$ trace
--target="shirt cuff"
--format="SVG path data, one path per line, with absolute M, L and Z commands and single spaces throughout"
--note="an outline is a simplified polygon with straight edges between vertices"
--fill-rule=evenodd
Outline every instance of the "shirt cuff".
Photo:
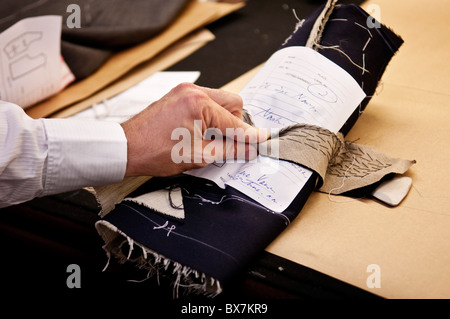
M 84 187 L 104 185 L 118 182 L 122 180 L 125 174 L 127 159 L 127 141 L 124 131 L 119 123 L 90 120 L 60 119 L 42 119 L 47 137 L 48 153 L 44 186 L 44 196 L 77 189 Z

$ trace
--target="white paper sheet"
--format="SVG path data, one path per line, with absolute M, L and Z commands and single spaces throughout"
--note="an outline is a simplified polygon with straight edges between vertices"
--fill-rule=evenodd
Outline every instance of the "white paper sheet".
M 0 34 L 0 99 L 14 103 L 26 108 L 58 92 L 75 79 L 74 77 L 61 57 L 60 49 L 62 16 L 42 16 L 21 20 Z
M 345 70 L 310 48 L 302 47 L 289 47 L 278 51 L 268 60 L 262 68 L 240 93 L 244 101 L 244 106 L 251 114 L 256 126 L 270 129 L 272 132 L 296 123 L 304 123 L 316 125 L 326 128 L 333 132 L 337 132 L 358 106 L 365 96 L 359 85 Z M 287 208 L 312 174 L 311 171 L 292 163 L 259 156 L 256 161 L 248 163 L 226 163 L 221 165 L 213 164 L 201 169 L 189 171 L 188 174 L 212 180 L 223 189 L 227 185 L 232 186 L 275 212 L 282 212 Z
M 199 71 L 181 72 L 167 72 L 158 72 L 140 82 L 136 85 L 114 97 L 97 104 L 92 107 L 73 116 L 73 118 L 84 118 L 97 119 L 121 123 L 138 113 L 155 101 L 160 99 L 174 87 L 181 83 L 186 82 L 194 83 L 200 75 Z

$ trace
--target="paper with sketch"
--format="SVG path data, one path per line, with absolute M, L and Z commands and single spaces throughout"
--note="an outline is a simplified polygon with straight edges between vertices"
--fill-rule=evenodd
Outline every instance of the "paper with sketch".
M 278 51 L 271 57 L 240 93 L 244 102 L 244 107 L 252 115 L 255 126 L 270 129 L 272 132 L 293 124 L 301 123 L 317 125 L 337 133 L 366 95 L 358 84 L 346 71 L 317 52 L 309 48 L 303 47 L 289 47 Z M 275 212 L 281 212 L 286 209 L 305 184 L 313 172 L 298 165 L 287 162 L 266 157 L 258 156 L 257 160 L 249 163 L 238 163 L 212 164 L 204 168 L 187 172 L 192 175 L 212 180 L 221 187 L 228 185 L 237 189 Z
M 0 99 L 17 104 L 24 108 L 32 105 L 56 93 L 74 80 L 74 76 L 62 59 L 60 52 L 61 26 L 62 16 L 42 16 L 21 20 L 0 34 Z

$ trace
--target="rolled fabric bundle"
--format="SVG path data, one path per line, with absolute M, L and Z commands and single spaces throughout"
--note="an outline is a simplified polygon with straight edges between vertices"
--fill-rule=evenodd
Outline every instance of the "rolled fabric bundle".
M 95 224 L 105 243 L 104 248 L 110 258 L 115 257 L 123 261 L 129 261 L 149 270 L 149 275 L 164 275 L 170 278 L 174 288 L 174 296 L 178 298 L 180 290 L 212 296 L 220 294 L 230 279 L 240 272 L 280 234 L 299 213 L 309 196 L 316 187 L 318 175 L 314 171 L 301 190 L 286 209 L 281 212 L 275 212 L 228 185 L 223 189 L 207 180 L 187 175 L 164 178 L 152 178 L 132 193 Z M 366 96 L 339 131 L 345 135 L 353 125 L 370 100 L 387 65 L 403 41 L 385 26 L 376 23 L 377 28 L 368 28 L 367 23 L 371 17 L 356 5 L 336 5 L 336 1 L 329 1 L 308 18 L 298 23 L 294 32 L 279 49 L 294 46 L 308 46 L 344 69 L 363 89 Z

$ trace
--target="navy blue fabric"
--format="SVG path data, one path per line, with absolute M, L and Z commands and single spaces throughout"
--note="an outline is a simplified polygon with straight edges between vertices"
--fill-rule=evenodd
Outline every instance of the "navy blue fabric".
M 205 181 L 194 177 L 184 175 L 171 178 L 173 182 L 181 186 L 183 190 L 183 203 L 186 216 L 184 222 L 168 218 L 151 210 L 131 202 L 124 202 L 118 205 L 114 211 L 108 214 L 105 218 L 136 241 L 156 251 L 166 257 L 225 282 L 234 274 L 247 264 L 282 231 L 296 216 L 306 200 L 306 196 L 298 196 L 288 209 L 281 214 L 271 213 L 259 205 L 251 205 L 252 200 L 234 189 L 228 187 L 224 190 Z M 136 195 L 159 184 L 162 179 L 154 178 L 131 196 Z M 305 188 L 305 192 L 311 193 L 314 187 L 314 183 L 312 179 Z M 154 229 L 162 226 L 169 222 L 164 229 Z M 201 197 L 207 199 L 212 202 L 202 201 Z
M 224 284 L 238 272 L 243 270 L 248 263 L 280 234 L 299 213 L 315 186 L 317 177 L 314 173 L 289 207 L 281 215 L 271 212 L 233 188 L 228 187 L 223 190 L 202 179 L 184 175 L 167 178 L 154 178 L 134 192 L 133 196 L 171 185 L 178 185 L 182 187 L 184 208 L 186 218 L 184 222 L 173 220 L 144 207 L 126 202 L 119 205 L 104 218 L 139 243 L 181 264 L 204 273 L 219 280 Z M 364 90 L 368 96 L 372 95 L 388 63 L 403 41 L 384 26 L 380 29 L 370 29 L 372 37 L 367 45 L 369 32 L 354 23 L 366 26 L 367 14 L 358 7 L 351 5 L 343 5 L 336 8 L 330 19 L 348 19 L 349 22 L 330 21 L 326 26 L 321 42 L 323 46 L 337 45 L 350 56 L 354 63 L 362 65 L 362 48 L 366 46 L 365 68 L 370 71 L 363 74 L 360 68 L 354 66 L 347 57 L 336 51 L 327 48 L 318 51 L 345 69 L 360 83 L 364 82 Z M 285 46 L 305 44 L 315 19 L 322 9 L 319 9 L 306 20 L 301 28 L 296 31 Z M 360 113 L 358 108 L 341 130 L 344 134 L 352 127 Z M 360 107 L 365 108 L 371 97 L 367 97 Z M 159 228 L 167 223 L 167 227 Z
M 368 14 L 358 6 L 354 4 L 340 6 L 333 11 L 325 27 L 320 43 L 324 47 L 329 47 L 338 46 L 340 50 L 345 51 L 346 56 L 336 50 L 319 48 L 318 52 L 346 70 L 360 85 L 367 96 L 340 130 L 345 136 L 356 121 L 360 114 L 365 108 L 373 95 L 384 72 L 390 60 L 402 44 L 403 40 L 386 26 L 380 24 L 381 28 L 369 28 L 367 25 Z M 293 35 L 282 47 L 305 45 L 309 36 L 309 32 L 323 8 L 322 6 L 312 14 L 304 21 L 301 29 Z M 369 72 L 363 72 L 358 66 L 363 67 Z M 365 54 L 363 62 L 363 53 Z

